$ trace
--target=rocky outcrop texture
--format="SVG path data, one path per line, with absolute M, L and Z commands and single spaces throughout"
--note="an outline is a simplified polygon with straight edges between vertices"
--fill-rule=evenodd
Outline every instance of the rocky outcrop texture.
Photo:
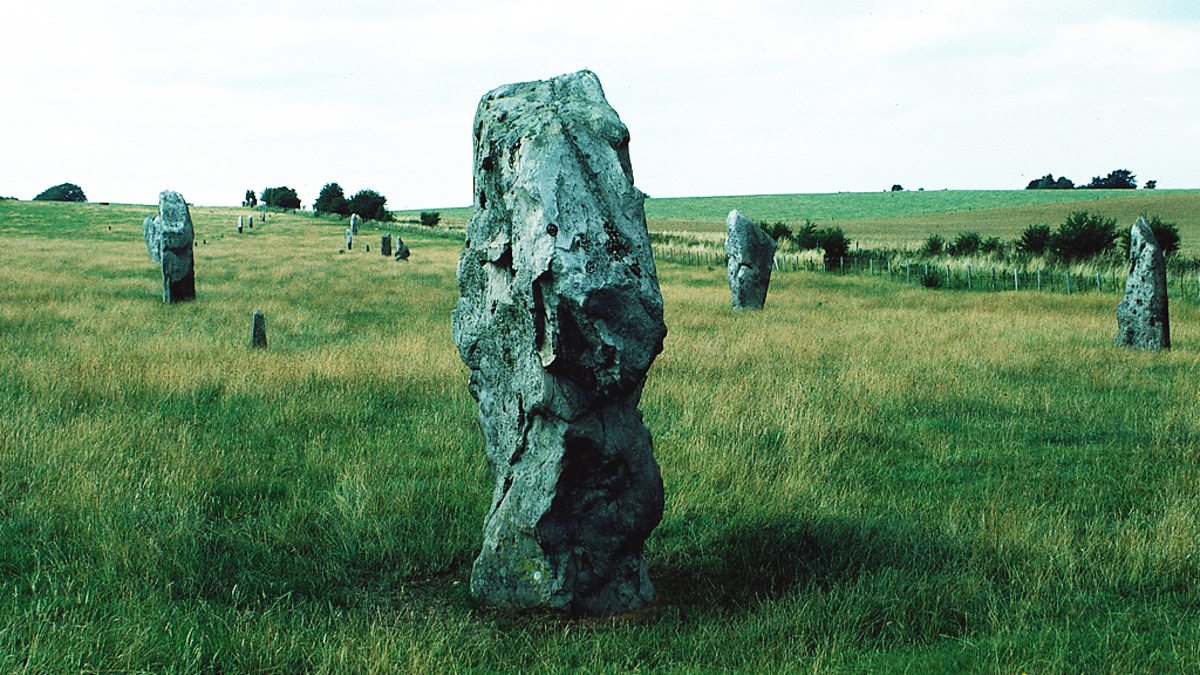
M 748 309 L 763 310 L 770 280 L 776 247 L 776 242 L 757 225 L 735 209 L 727 216 L 727 236 L 725 244 L 728 283 L 730 288 L 733 308 L 737 310 Z
M 164 303 L 173 303 L 195 298 L 194 268 L 194 231 L 187 204 L 181 194 L 171 191 L 162 191 L 159 197 L 159 215 L 146 218 L 143 222 L 143 233 L 149 256 L 152 261 L 161 265 Z
M 576 613 L 617 613 L 642 606 L 654 597 L 643 556 L 644 540 L 661 519 L 664 493 L 649 434 L 637 407 L 648 370 L 664 339 L 663 308 L 645 222 L 642 193 L 633 185 L 626 127 L 606 101 L 598 77 L 584 71 L 547 80 L 502 86 L 483 96 L 474 124 L 474 209 L 458 265 L 460 296 L 452 321 L 454 339 L 468 368 L 494 482 L 491 507 L 485 521 L 483 546 L 472 570 L 471 591 L 481 601 L 507 608 L 554 608 Z
M 1139 218 L 1132 227 L 1130 239 L 1129 260 L 1129 269 L 1124 296 L 1117 308 L 1118 331 L 1115 340 L 1116 345 L 1148 350 L 1165 350 L 1170 348 L 1170 340 L 1166 264 L 1165 257 L 1152 230 L 1143 218 Z

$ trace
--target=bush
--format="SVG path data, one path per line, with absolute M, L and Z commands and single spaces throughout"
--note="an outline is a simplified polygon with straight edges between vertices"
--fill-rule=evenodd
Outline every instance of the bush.
M 979 252 L 982 240 L 980 235 L 976 232 L 961 232 L 957 234 L 953 242 L 946 246 L 946 252 L 953 256 L 962 256 L 971 255 Z
M 924 287 L 929 288 L 940 288 L 942 285 L 942 279 L 941 277 L 934 268 L 930 267 L 923 275 L 921 280 Z
M 796 247 L 802 250 L 821 248 L 819 233 L 818 229 L 813 221 L 806 219 L 804 225 L 792 233 L 791 238 Z
M 1033 224 L 1026 228 L 1014 245 L 1018 252 L 1034 255 L 1041 255 L 1046 252 L 1047 247 L 1051 234 L 1051 229 L 1049 225 L 1043 224 Z
M 826 261 L 836 258 L 841 258 L 847 255 L 851 241 L 845 235 L 843 231 L 840 227 L 829 227 L 816 230 L 815 234 L 817 241 L 817 246 L 823 250 Z
M 1048 240 L 1048 248 L 1059 259 L 1065 261 L 1077 261 L 1087 259 L 1110 250 L 1117 238 L 1116 220 L 1098 215 L 1092 215 L 1085 211 L 1071 213 Z
M 253 207 L 257 206 L 258 201 L 257 197 L 255 193 L 252 189 L 248 189 L 245 194 L 242 204 L 243 207 Z
M 939 255 L 945 250 L 945 241 L 941 236 L 934 234 L 936 235 L 930 235 L 925 241 L 922 250 L 926 255 Z
M 791 239 L 793 234 L 790 228 L 782 221 L 777 221 L 773 224 L 769 224 L 765 221 L 758 224 L 761 229 L 776 242 L 780 242 Z
M 1144 189 L 1156 189 L 1157 185 L 1157 180 L 1149 180 L 1144 184 Z
M 362 189 L 349 199 L 349 213 L 356 214 L 364 219 L 385 222 L 393 220 L 391 214 L 386 208 L 386 197 L 373 190 Z
M 1143 213 L 1142 217 L 1146 219 L 1148 225 L 1152 231 L 1158 244 L 1163 251 L 1164 255 L 1170 255 L 1178 251 L 1181 243 L 1181 239 L 1177 224 L 1173 222 L 1164 221 L 1157 215 L 1149 216 Z M 1123 229 L 1118 236 L 1118 249 L 1123 254 L 1127 254 L 1130 246 L 1130 229 Z
M 902 191 L 905 189 L 899 184 L 893 184 L 890 189 L 893 192 L 897 192 Z
M 261 195 L 261 200 L 264 205 L 274 207 L 285 209 L 296 209 L 300 208 L 301 202 L 295 190 L 289 187 L 282 186 L 263 189 Z
M 318 214 L 327 213 L 347 217 L 350 213 L 350 206 L 339 183 L 333 182 L 324 185 L 313 205 L 314 212 Z
M 82 189 L 77 185 L 69 183 L 64 183 L 49 188 L 34 197 L 34 201 L 45 201 L 74 202 L 81 203 L 88 201 Z
M 993 236 L 983 240 L 980 245 L 980 252 L 987 254 L 1004 255 L 1006 247 L 1003 241 L 997 237 Z
M 440 213 L 435 211 L 422 211 L 419 216 L 421 224 L 428 227 L 435 227 L 440 221 Z

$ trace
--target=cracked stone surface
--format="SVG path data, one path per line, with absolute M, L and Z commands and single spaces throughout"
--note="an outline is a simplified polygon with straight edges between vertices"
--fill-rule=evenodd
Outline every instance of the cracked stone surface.
M 1147 350 L 1165 350 L 1170 348 L 1168 293 L 1165 256 L 1152 230 L 1143 218 L 1139 218 L 1131 228 L 1129 259 L 1129 269 L 1124 296 L 1117 308 L 1118 331 L 1115 340 L 1115 345 Z
M 187 203 L 181 194 L 171 191 L 162 191 L 159 196 L 159 212 L 157 216 L 148 216 L 143 222 L 143 234 L 149 256 L 152 261 L 161 265 L 164 301 L 168 304 L 195 298 L 194 269 L 194 231 Z
M 727 216 L 727 235 L 725 246 L 727 261 L 727 274 L 733 308 L 737 310 L 749 309 L 754 310 L 763 310 L 769 286 L 776 247 L 776 242 L 757 225 L 735 209 Z
M 479 600 L 505 608 L 551 608 L 576 613 L 617 613 L 640 607 L 654 598 L 643 555 L 644 540 L 662 518 L 663 488 L 650 437 L 637 407 L 649 367 L 661 349 L 665 332 L 662 303 L 643 210 L 644 195 L 634 185 L 628 150 L 629 132 L 606 100 L 596 75 L 583 71 L 543 81 L 504 85 L 483 96 L 474 123 L 474 210 L 458 265 L 460 297 L 452 318 L 453 337 L 470 372 L 470 391 L 476 399 L 494 487 L 482 548 L 472 568 L 471 591 Z

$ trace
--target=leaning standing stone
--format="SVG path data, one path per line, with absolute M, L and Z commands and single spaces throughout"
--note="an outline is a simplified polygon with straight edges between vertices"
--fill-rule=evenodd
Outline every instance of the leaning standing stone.
M 494 482 L 491 506 L 484 525 L 484 542 L 472 569 L 471 592 L 480 600 L 507 608 L 554 608 L 580 613 L 616 613 L 649 603 L 654 593 L 643 556 L 644 541 L 662 517 L 663 488 L 649 433 L 637 408 L 648 369 L 664 343 L 663 307 L 643 211 L 644 194 L 634 186 L 628 148 L 629 132 L 606 100 L 596 75 L 583 71 L 549 80 L 502 86 L 483 96 L 474 124 L 475 208 L 458 265 L 460 296 L 452 321 L 454 339 L 468 368 Z
M 392 255 L 391 236 L 390 234 L 381 235 L 381 255 L 386 256 Z
M 171 191 L 162 191 L 159 198 L 159 215 L 145 218 L 143 225 L 144 237 L 151 260 L 161 265 L 164 301 L 168 304 L 195 298 L 193 245 L 194 241 L 194 231 L 187 204 L 181 194 Z
M 1118 332 L 1115 339 L 1116 345 L 1148 350 L 1165 350 L 1170 348 L 1169 314 L 1165 257 L 1152 230 L 1143 218 L 1139 218 L 1131 228 L 1129 256 L 1129 269 L 1124 296 L 1117 308 Z
M 728 283 L 731 291 L 733 309 L 746 309 L 761 310 L 764 306 L 769 285 L 776 247 L 776 242 L 757 225 L 735 209 L 727 217 L 727 236 L 725 244 Z
M 265 326 L 265 316 L 261 310 L 255 310 L 252 321 L 251 347 L 264 349 L 267 348 L 267 340 Z

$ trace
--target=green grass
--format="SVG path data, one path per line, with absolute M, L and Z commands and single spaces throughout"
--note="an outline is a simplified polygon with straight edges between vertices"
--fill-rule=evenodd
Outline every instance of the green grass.
M 340 255 L 344 225 L 281 213 L 238 238 L 235 209 L 195 209 L 198 301 L 167 308 L 140 237 L 141 218 L 152 208 L 3 202 L 0 211 L 0 671 L 539 671 L 616 670 L 1126 672 L 1188 671 L 1200 661 L 1200 413 L 1192 403 L 1200 396 L 1200 307 L 1172 303 L 1175 350 L 1162 355 L 1113 349 L 1115 297 L 931 292 L 870 278 L 798 273 L 777 276 L 764 313 L 733 314 L 721 269 L 660 265 L 669 333 L 648 381 L 642 405 L 666 485 L 666 511 L 646 550 L 659 601 L 633 616 L 580 620 L 535 614 L 512 615 L 473 605 L 465 589 L 491 490 L 472 399 L 449 333 L 457 243 L 405 233 L 414 258 L 401 264 L 361 247 Z M 266 312 L 269 350 L 247 348 L 253 309 Z
M 1087 210 L 1117 219 L 1125 227 L 1143 213 L 1157 214 L 1179 225 L 1183 239 L 1182 253 L 1200 256 L 1200 192 L 1193 190 L 972 190 L 770 195 L 647 199 L 645 208 L 651 230 L 663 232 L 683 232 L 723 236 L 727 212 L 737 208 L 755 220 L 801 225 L 808 218 L 822 225 L 841 226 L 849 237 L 863 247 L 916 247 L 931 233 L 951 238 L 958 232 L 976 231 L 985 236 L 997 236 L 1007 241 L 1017 239 L 1024 228 L 1037 222 L 1057 226 L 1072 211 Z M 448 224 L 461 226 L 470 215 L 470 208 L 438 209 Z M 420 211 L 399 212 L 399 217 L 415 219 Z

